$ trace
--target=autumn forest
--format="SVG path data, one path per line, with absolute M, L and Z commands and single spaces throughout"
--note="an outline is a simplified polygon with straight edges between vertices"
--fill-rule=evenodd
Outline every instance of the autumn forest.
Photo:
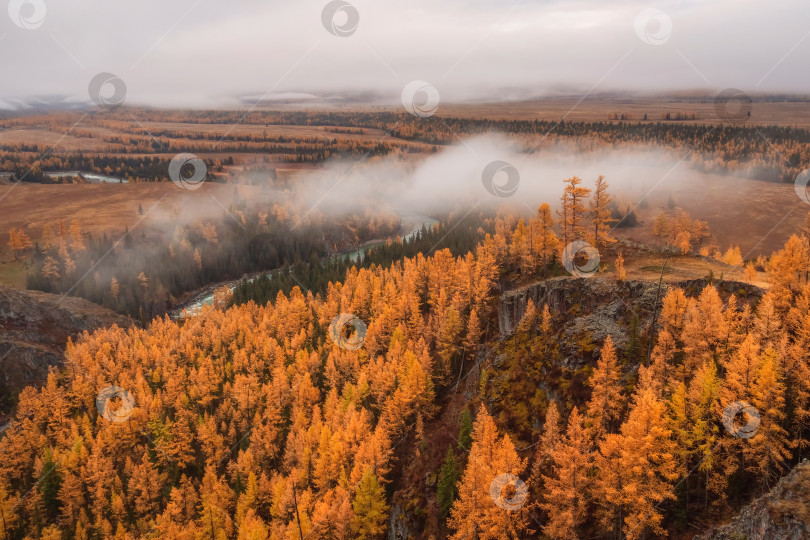
M 359 0 L 268 2 L 7 0 L 0 16 L 0 309 L 0 540 L 810 540 L 810 91 L 807 0 L 768 2 L 637 2 L 628 0 L 371 2 Z
M 590 185 L 575 176 L 566 181 L 557 212 L 544 202 L 530 219 L 504 213 L 454 221 L 452 233 L 441 222 L 409 239 L 373 248 L 359 261 L 296 267 L 308 286 L 279 275 L 216 291 L 214 304 L 179 322 L 157 315 L 166 305 L 147 304 L 143 327 L 102 329 L 68 343 L 64 366 L 52 369 L 42 387 L 22 390 L 12 425 L 0 442 L 0 502 L 4 537 L 375 538 L 387 533 L 392 508 L 421 517 L 421 535 L 460 538 L 545 537 L 644 537 L 682 530 L 696 517 L 709 520 L 768 488 L 806 452 L 810 426 L 808 230 L 793 235 L 781 251 L 750 263 L 739 283 L 704 279 L 699 286 L 658 285 L 650 321 L 634 308 L 620 335 L 581 336 L 575 348 L 595 362 L 571 366 L 561 349 L 569 322 L 583 306 L 528 300 L 513 328 L 498 328 L 499 295 L 516 285 L 568 276 L 565 245 L 580 238 L 596 248 L 603 258 L 599 272 L 573 282 L 597 280 L 620 298 L 627 278 L 619 225 L 633 210 L 621 211 L 603 176 Z M 248 228 L 231 227 L 226 238 L 212 225 L 176 231 L 165 276 L 191 276 L 218 263 L 201 257 L 198 245 L 227 241 L 230 258 L 249 254 L 260 237 L 289 259 L 318 247 L 269 236 L 271 215 L 248 216 L 234 208 Z M 86 240 L 76 221 L 45 228 L 32 274 L 46 290 L 62 286 L 62 274 L 87 266 L 107 241 Z M 714 252 L 727 268 L 743 267 L 738 248 L 722 255 L 705 224 L 678 209 L 660 212 L 651 227 L 671 257 Z M 115 280 L 96 301 L 124 310 L 150 283 L 142 272 L 133 285 Z M 747 411 L 728 411 L 738 402 L 756 411 L 756 433 L 742 432 Z M 242 269 L 276 267 L 280 260 L 246 260 Z M 453 238 L 454 249 L 436 248 L 437 234 Z M 750 284 L 758 272 L 769 284 L 766 294 Z M 427 476 L 410 485 L 408 481 L 428 466 Z

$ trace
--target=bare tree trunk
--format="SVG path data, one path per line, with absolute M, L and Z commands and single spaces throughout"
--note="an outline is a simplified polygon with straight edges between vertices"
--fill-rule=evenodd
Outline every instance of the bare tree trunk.
M 299 512 L 297 504 L 296 484 L 293 481 L 293 490 L 296 519 L 297 523 L 299 532 L 299 536 L 300 540 L 303 540 L 303 535 L 300 520 Z

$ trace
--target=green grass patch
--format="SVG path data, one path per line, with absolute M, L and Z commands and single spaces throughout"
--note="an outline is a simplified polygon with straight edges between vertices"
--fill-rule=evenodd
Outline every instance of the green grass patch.
M 26 280 L 27 270 L 23 261 L 9 261 L 0 263 L 0 284 L 9 285 L 9 286 L 24 290 L 26 287 Z
M 639 268 L 643 271 L 653 272 L 660 275 L 662 271 L 662 266 L 649 265 Z M 663 272 L 665 275 L 673 273 L 677 270 L 670 266 L 663 267 Z

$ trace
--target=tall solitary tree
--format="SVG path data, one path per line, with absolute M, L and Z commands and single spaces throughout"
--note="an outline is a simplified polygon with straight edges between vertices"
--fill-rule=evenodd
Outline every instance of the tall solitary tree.
M 605 246 L 609 243 L 615 242 L 615 238 L 610 237 L 610 226 L 618 220 L 612 217 L 612 213 L 609 207 L 612 198 L 607 191 L 608 185 L 602 174 L 596 180 L 594 192 L 589 204 L 590 213 L 593 230 L 593 236 L 591 240 L 595 248 L 599 249 Z
M 575 176 L 565 180 L 566 186 L 561 200 L 562 204 L 562 211 L 557 213 L 560 217 L 560 225 L 563 232 L 563 240 L 566 245 L 575 240 L 585 237 L 584 217 L 586 212 L 584 202 L 591 192 L 589 188 L 580 187 L 582 179 Z

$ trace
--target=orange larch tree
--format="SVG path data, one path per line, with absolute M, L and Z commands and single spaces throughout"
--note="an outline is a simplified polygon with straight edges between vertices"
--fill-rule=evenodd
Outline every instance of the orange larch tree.
M 8 244 L 14 256 L 14 260 L 16 261 L 21 253 L 30 248 L 32 244 L 30 237 L 21 229 L 11 228 L 9 231 L 9 239 Z
M 569 418 L 565 437 L 557 444 L 552 453 L 553 468 L 542 476 L 545 489 L 542 502 L 540 506 L 549 518 L 542 531 L 548 536 L 559 539 L 572 540 L 579 538 L 580 529 L 587 519 L 589 496 L 592 482 L 590 472 L 592 465 L 592 457 L 588 437 L 583 426 L 583 419 L 575 406 Z
M 785 468 L 790 457 L 788 433 L 782 426 L 785 420 L 785 390 L 777 353 L 769 347 L 763 354 L 754 380 L 751 404 L 757 409 L 760 419 L 759 426 L 754 436 L 749 440 L 750 444 L 745 450 L 747 470 L 755 474 L 763 488 L 767 489 Z
M 587 406 L 587 422 L 589 426 L 589 433 L 593 441 L 597 441 L 605 435 L 617 429 L 624 405 L 624 399 L 621 392 L 620 374 L 615 349 L 612 339 L 609 335 L 605 339 L 597 365 L 588 383 L 592 389 L 591 396 Z
M 553 230 L 554 223 L 550 208 L 547 203 L 543 203 L 538 209 L 536 218 L 533 223 L 534 227 L 534 232 L 533 249 L 536 257 L 539 261 L 541 268 L 544 273 L 549 265 L 560 251 L 559 246 L 559 241 Z
M 563 244 L 567 244 L 575 240 L 583 238 L 585 234 L 584 216 L 586 212 L 584 201 L 591 194 L 591 189 L 578 186 L 583 182 L 581 178 L 575 176 L 565 180 L 566 186 L 561 200 L 562 204 L 562 209 L 558 212 L 560 228 L 563 234 Z
M 525 460 L 518 456 L 509 436 L 500 437 L 494 422 L 482 404 L 477 415 L 473 429 L 473 440 L 464 474 L 459 485 L 458 497 L 452 506 L 448 524 L 454 532 L 451 538 L 459 540 L 463 538 L 498 539 L 511 535 L 517 537 L 527 532 L 528 522 L 527 494 L 519 490 L 505 493 L 509 489 L 515 490 L 514 477 L 518 477 L 525 470 Z M 497 504 L 493 496 L 509 498 L 509 504 Z M 511 479 L 508 485 L 500 485 L 507 478 Z
M 597 250 L 616 240 L 610 236 L 611 224 L 619 221 L 612 217 L 610 206 L 612 199 L 607 190 L 609 187 L 603 175 L 599 175 L 596 181 L 592 197 L 589 204 L 589 212 L 591 219 L 593 231 L 593 235 L 589 236 L 589 240 Z
M 628 539 L 642 538 L 648 530 L 658 534 L 664 534 L 662 524 L 663 518 L 659 506 L 661 501 L 674 498 L 674 484 L 678 474 L 674 452 L 675 444 L 671 437 L 672 433 L 667 426 L 666 405 L 648 389 L 634 396 L 634 404 L 626 421 L 622 426 L 620 436 L 610 450 L 603 449 L 602 455 L 610 456 L 618 454 L 619 460 L 615 463 L 620 479 L 621 490 L 616 501 L 623 509 L 624 522 L 622 531 Z

